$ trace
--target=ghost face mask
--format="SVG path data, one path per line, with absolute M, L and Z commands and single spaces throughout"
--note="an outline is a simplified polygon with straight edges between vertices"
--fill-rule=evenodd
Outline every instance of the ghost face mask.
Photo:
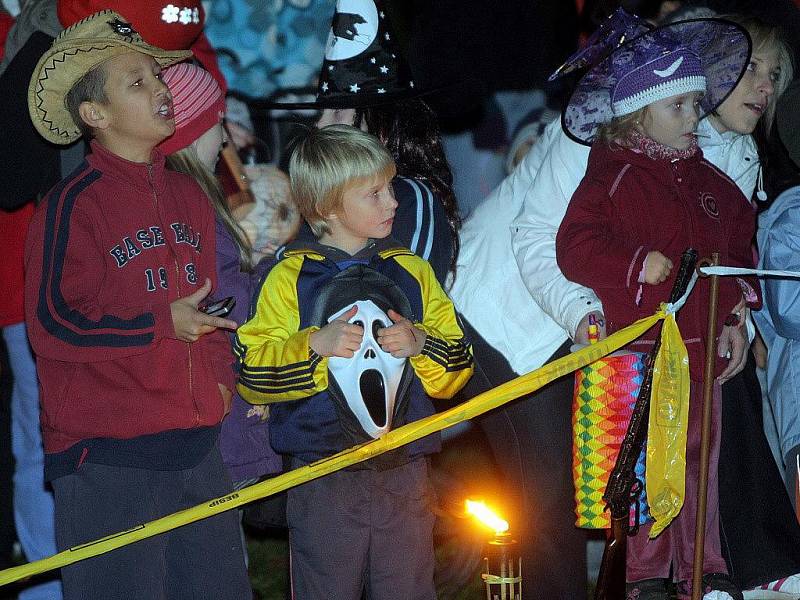
M 390 308 L 412 321 L 416 320 L 409 300 L 397 284 L 383 274 L 365 264 L 355 264 L 340 272 L 314 292 L 315 301 L 311 307 L 306 322 L 313 325 L 322 326 L 346 312 L 355 305 L 359 310 L 349 322 L 362 324 L 364 331 L 361 346 L 352 358 L 328 358 L 328 392 L 335 406 L 343 432 L 349 444 L 365 442 L 379 437 L 402 422 L 408 405 L 409 389 L 413 380 L 413 369 L 409 360 L 396 358 L 382 351 L 376 340 L 378 329 L 393 325 L 387 314 Z
M 407 361 L 405 358 L 395 358 L 389 353 L 382 350 L 377 340 L 377 330 L 393 325 L 391 319 L 371 300 L 354 302 L 359 311 L 348 321 L 363 328 L 364 333 L 360 347 L 351 358 L 332 357 L 328 359 L 329 374 L 335 381 L 338 392 L 367 436 L 374 439 L 381 437 L 391 429 L 396 406 Z M 330 317 L 328 321 L 332 321 L 351 308 L 351 304 Z

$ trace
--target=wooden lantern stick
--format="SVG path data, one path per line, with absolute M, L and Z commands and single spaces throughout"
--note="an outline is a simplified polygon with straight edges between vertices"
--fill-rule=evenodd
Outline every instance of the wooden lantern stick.
M 719 277 L 713 274 L 710 278 L 710 289 L 708 317 L 707 343 L 703 384 L 703 407 L 701 437 L 700 460 L 698 479 L 697 505 L 692 585 L 692 600 L 700 600 L 703 595 L 703 585 L 702 581 L 703 571 L 708 482 L 714 377 L 717 345 L 716 341 L 717 333 L 717 312 Z M 719 253 L 713 252 L 710 260 L 701 261 L 702 266 L 715 266 L 719 264 Z
M 228 134 L 228 143 L 224 145 L 221 152 L 221 156 L 232 177 L 235 181 L 239 191 L 228 199 L 229 207 L 232 210 L 243 204 L 255 201 L 245 170 L 238 153 L 235 147 L 230 134 Z

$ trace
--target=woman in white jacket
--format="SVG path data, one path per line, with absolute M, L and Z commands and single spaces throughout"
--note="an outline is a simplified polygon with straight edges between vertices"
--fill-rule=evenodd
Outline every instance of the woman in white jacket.
M 555 237 L 571 196 L 584 175 L 590 149 L 567 138 L 559 123 L 554 121 L 510 176 L 479 206 L 462 228 L 458 275 L 450 292 L 455 304 L 483 340 L 476 337 L 475 353 L 490 384 L 496 385 L 516 374 L 523 374 L 567 353 L 571 341 L 586 343 L 589 314 L 602 318 L 602 306 L 593 291 L 565 279 L 555 260 Z M 521 496 L 516 500 L 522 504 L 523 572 L 527 591 L 539 587 L 548 597 L 579 598 L 586 593 L 570 589 L 569 579 L 579 579 L 586 566 L 581 554 L 586 537 L 574 527 L 571 469 L 571 378 L 567 377 L 487 417 L 483 422 L 498 461 Z M 743 192 L 742 202 L 750 200 L 760 178 L 759 158 L 751 134 L 760 120 L 769 128 L 774 112 L 774 100 L 791 80 L 791 58 L 777 31 L 753 19 L 739 19 L 754 39 L 753 57 L 744 78 L 717 112 L 699 124 L 698 140 L 705 157 L 731 177 Z M 727 539 L 732 578 L 744 589 L 800 572 L 800 554 L 790 542 L 800 540 L 800 529 L 793 535 L 771 534 L 757 530 L 750 534 L 737 520 L 747 521 L 746 514 L 727 521 L 722 508 L 723 540 Z M 739 396 L 748 393 L 748 386 L 737 373 L 745 366 L 747 341 L 732 327 L 720 343 L 732 352 L 725 378 L 734 380 L 725 386 L 735 397 L 724 405 L 741 402 Z M 762 445 L 766 449 L 759 422 L 742 424 Z M 768 483 L 773 492 L 780 483 L 777 471 Z M 560 572 L 546 555 L 553 552 L 559 557 Z M 764 511 L 763 502 L 747 511 Z M 723 455 L 726 434 L 723 430 Z

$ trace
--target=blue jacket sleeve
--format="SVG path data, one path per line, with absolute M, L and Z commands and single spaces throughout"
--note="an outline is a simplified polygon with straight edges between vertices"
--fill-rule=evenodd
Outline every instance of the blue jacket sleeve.
M 447 216 L 441 201 L 434 193 L 428 184 L 419 180 L 396 176 L 392 183 L 398 205 L 392 230 L 392 237 L 423 259 L 429 262 L 433 268 L 437 281 L 444 287 L 449 270 L 453 248 L 452 234 L 448 223 Z
M 788 270 L 800 271 L 800 235 L 797 231 L 800 220 L 800 207 L 795 207 L 786 211 L 772 224 L 762 248 L 762 264 L 765 269 Z M 764 301 L 775 326 L 777 334 L 785 338 L 800 340 L 800 281 L 794 279 L 769 277 L 764 279 Z

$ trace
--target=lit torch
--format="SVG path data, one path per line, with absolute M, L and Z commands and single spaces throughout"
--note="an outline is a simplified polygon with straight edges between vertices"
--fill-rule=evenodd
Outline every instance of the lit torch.
M 482 502 L 466 500 L 466 513 L 472 515 L 484 526 L 494 531 L 494 535 L 488 542 L 484 559 L 484 570 L 482 577 L 486 586 L 486 600 L 522 600 L 521 557 L 516 556 L 517 541 L 513 540 L 509 531 L 509 524 Z

